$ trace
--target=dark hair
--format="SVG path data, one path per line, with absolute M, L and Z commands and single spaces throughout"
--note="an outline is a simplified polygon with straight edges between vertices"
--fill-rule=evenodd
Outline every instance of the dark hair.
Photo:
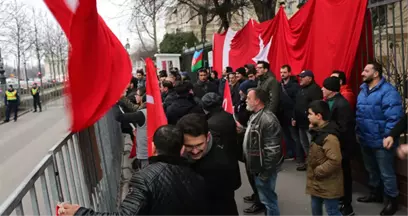
M 187 82 L 183 82 L 182 84 L 175 86 L 175 91 L 177 95 L 183 95 L 181 96 L 188 95 L 190 90 L 191 90 L 193 85 L 191 83 Z
M 155 132 L 153 136 L 153 141 L 156 148 L 157 153 L 160 155 L 175 155 L 173 156 L 179 155 L 183 145 L 184 141 L 184 139 L 182 131 L 177 127 L 173 125 L 165 125 L 160 127 L 155 131 Z
M 204 68 L 200 68 L 198 71 L 198 73 L 208 73 L 208 71 Z
M 170 75 L 174 76 L 176 78 L 176 80 L 179 74 L 177 71 L 170 71 Z
M 246 71 L 244 67 L 241 67 L 237 69 L 236 72 L 237 73 L 238 73 L 245 77 L 247 76 Z
M 342 85 L 346 85 L 346 76 L 344 72 L 339 70 L 335 70 L 331 73 L 334 74 L 338 74 L 338 78 L 342 81 Z
M 143 103 L 146 102 L 146 88 L 144 87 L 140 87 L 136 89 L 138 90 L 136 91 L 139 91 L 139 96 L 141 96 L 142 97 L 142 101 Z
M 229 77 L 231 75 L 236 76 L 236 74 L 231 72 L 230 74 L 229 72 L 227 76 Z
M 247 76 L 251 75 L 249 74 L 256 75 L 256 71 L 254 70 L 249 70 L 247 74 Z
M 173 83 L 167 80 L 165 80 L 161 82 L 162 87 L 165 87 L 169 89 L 173 89 L 174 88 Z
M 139 74 L 143 75 L 144 77 L 144 71 L 141 69 L 139 69 L 139 71 L 138 69 L 136 73 Z
M 210 72 L 213 73 L 214 73 L 216 78 L 218 78 L 218 72 L 214 70 Z
M 260 88 L 251 88 L 253 89 L 249 89 L 248 92 L 252 90 L 254 91 L 256 98 L 260 100 L 262 103 L 266 105 L 267 104 L 269 100 L 269 96 L 267 92 L 264 90 Z
M 232 67 L 228 66 L 226 68 L 226 72 L 228 73 L 233 72 L 233 71 Z
M 286 64 L 282 66 L 281 69 L 285 69 L 286 68 L 289 73 L 291 72 L 291 68 L 290 65 Z
M 264 61 L 258 61 L 257 64 L 261 64 L 264 69 L 268 69 L 269 71 L 270 67 L 270 66 L 268 62 Z
M 322 100 L 314 100 L 316 101 L 312 101 L 309 105 L 308 108 L 312 110 L 311 111 L 317 115 L 318 114 L 322 115 L 323 120 L 328 121 L 330 117 L 330 109 L 328 103 Z
M 383 68 L 381 64 L 375 61 L 371 61 L 367 63 L 373 65 L 373 69 L 379 73 L 379 77 L 382 78 L 383 70 Z
M 161 70 L 159 73 L 159 77 L 167 77 L 167 71 L 165 70 Z
M 186 134 L 196 137 L 197 137 L 201 135 L 207 135 L 209 131 L 208 124 L 207 120 L 204 114 L 191 113 L 193 114 L 188 114 L 181 118 L 177 123 L 177 125 L 185 135 Z

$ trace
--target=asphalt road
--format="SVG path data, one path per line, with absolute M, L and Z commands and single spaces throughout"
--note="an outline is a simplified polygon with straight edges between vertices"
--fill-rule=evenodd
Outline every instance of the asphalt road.
M 68 123 L 62 99 L 60 99 L 46 105 L 41 113 L 29 113 L 20 117 L 17 122 L 11 122 L 0 125 L 0 203 L 2 203 L 8 196 L 22 181 L 40 161 L 47 153 L 50 148 L 62 139 L 68 130 Z

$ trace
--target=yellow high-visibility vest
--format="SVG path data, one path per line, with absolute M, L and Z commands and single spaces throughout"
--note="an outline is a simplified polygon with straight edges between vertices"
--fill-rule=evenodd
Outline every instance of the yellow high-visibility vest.
M 33 95 L 36 95 L 38 90 L 38 88 L 32 88 L 31 90 Z
M 12 101 L 17 100 L 17 91 L 15 90 L 12 92 L 6 91 L 7 101 Z

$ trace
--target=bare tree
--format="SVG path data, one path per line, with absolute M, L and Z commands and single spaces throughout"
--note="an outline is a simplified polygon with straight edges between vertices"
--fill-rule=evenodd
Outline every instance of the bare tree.
M 6 23 L 7 27 L 6 26 L 7 32 L 7 40 L 11 47 L 11 53 L 16 57 L 17 63 L 17 68 L 18 86 L 20 86 L 21 72 L 21 58 L 23 54 L 29 50 L 33 46 L 31 37 L 32 35 L 32 31 L 30 23 L 30 15 L 27 10 L 26 6 L 14 0 L 10 3 L 9 14 L 11 20 Z
M 257 15 L 258 19 L 259 22 L 263 22 L 272 19 L 273 17 L 274 19 L 277 0 L 250 0 Z
M 41 42 L 42 37 L 40 37 L 41 32 L 38 26 L 38 22 L 41 17 L 44 17 L 40 14 L 42 13 L 37 13 L 33 7 L 32 11 L 33 15 L 33 22 L 34 38 L 33 36 L 34 41 L 33 41 L 35 53 L 38 63 L 38 72 L 42 74 L 43 73 L 41 69 L 41 61 L 43 53 L 42 40 Z
M 198 16 L 199 16 L 202 21 L 201 27 L 201 31 L 202 41 L 204 41 L 206 37 L 206 33 L 207 25 L 213 21 L 216 17 L 220 22 L 221 24 L 218 32 L 228 29 L 230 25 L 232 14 L 241 12 L 242 8 L 246 7 L 250 4 L 248 0 L 226 0 L 222 1 L 214 0 L 203 0 L 199 1 L 191 0 L 178 0 L 178 5 L 186 5 L 190 7 L 196 14 L 192 14 L 188 22 Z
M 147 52 L 148 48 L 148 44 L 146 44 L 146 39 L 153 41 L 154 47 L 157 51 L 158 45 L 157 24 L 159 17 L 163 15 L 168 5 L 169 1 L 163 0 L 137 0 L 132 2 L 132 6 L 133 10 L 132 11 L 131 21 L 134 25 L 136 32 L 143 47 Z

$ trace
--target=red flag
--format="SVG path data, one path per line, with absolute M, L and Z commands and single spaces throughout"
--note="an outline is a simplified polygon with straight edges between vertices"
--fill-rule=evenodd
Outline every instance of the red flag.
M 229 84 L 227 79 L 225 83 L 224 94 L 224 98 L 222 106 L 226 112 L 231 113 L 229 114 L 234 114 L 234 110 L 232 104 L 232 99 Z
M 89 127 L 102 117 L 116 102 L 120 98 L 130 79 L 132 70 L 129 56 L 123 46 L 98 14 L 96 4 L 96 0 L 80 0 L 75 12 L 73 12 L 69 9 L 64 0 L 46 0 L 45 2 L 56 18 L 66 34 L 71 44 L 71 49 L 68 68 L 68 72 L 70 108 L 72 121 L 71 126 L 71 131 L 76 132 Z M 70 18 L 68 10 L 73 13 L 71 20 L 67 20 Z M 70 26 L 67 30 L 67 25 Z
M 147 125 L 148 147 L 148 155 L 150 156 L 154 154 L 153 145 L 153 136 L 156 130 L 161 126 L 167 124 L 167 119 L 164 112 L 157 76 L 156 69 L 153 62 L 150 58 L 146 58 L 146 91 L 147 113 Z

